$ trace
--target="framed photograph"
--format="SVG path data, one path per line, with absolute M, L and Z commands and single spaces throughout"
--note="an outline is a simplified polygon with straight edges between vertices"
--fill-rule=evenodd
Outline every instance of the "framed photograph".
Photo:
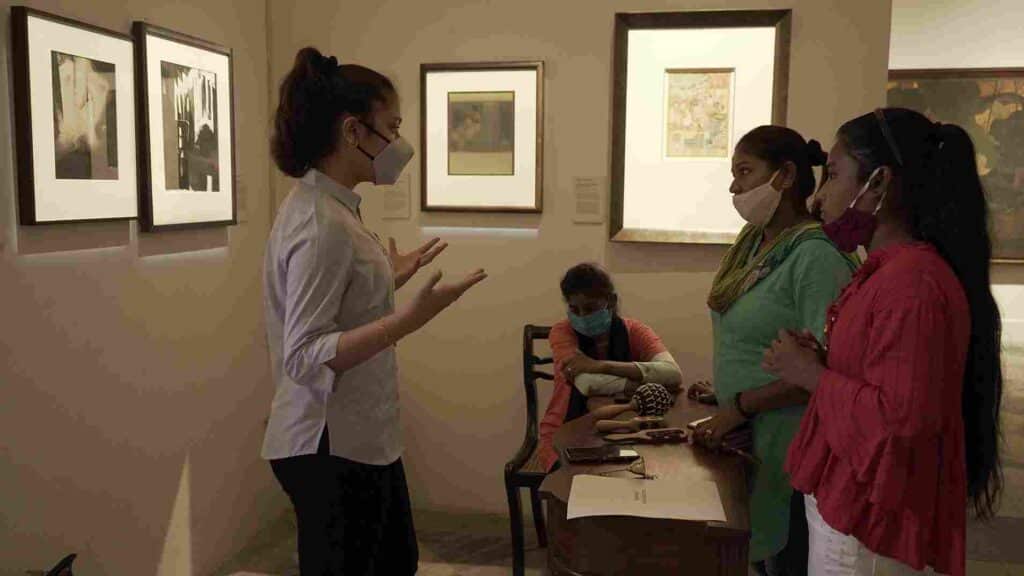
M 612 241 L 635 242 L 731 244 L 744 223 L 733 207 L 728 189 L 731 182 L 731 157 L 738 138 L 758 125 L 786 123 L 791 15 L 790 10 L 617 13 L 615 20 L 613 83 L 612 171 L 609 234 Z
M 237 223 L 236 207 L 232 59 L 230 49 L 142 22 L 136 22 L 133 27 L 138 67 L 140 185 L 139 192 L 143 229 L 149 231 Z
M 422 173 L 421 208 L 425 211 L 479 212 L 542 212 L 543 64 L 539 62 L 421 64 L 421 151 Z
M 11 16 L 18 196 L 20 223 L 26 225 L 67 222 L 129 219 L 138 217 L 134 89 L 135 79 L 134 51 L 130 36 L 23 7 L 12 7 Z
M 979 173 L 989 201 L 994 261 L 1024 263 L 1024 68 L 1010 69 L 956 69 L 890 70 L 887 91 L 888 106 L 908 108 L 922 112 L 934 121 L 958 124 L 967 131 L 975 145 Z

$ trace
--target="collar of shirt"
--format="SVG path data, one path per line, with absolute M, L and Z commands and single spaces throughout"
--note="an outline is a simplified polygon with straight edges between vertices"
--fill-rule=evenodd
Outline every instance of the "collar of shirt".
M 910 250 L 934 250 L 934 247 L 929 243 L 921 241 L 912 241 L 914 242 L 898 243 L 882 248 L 869 253 L 868 258 L 860 268 L 855 276 L 865 279 L 875 273 L 878 269 L 898 256 Z
M 325 192 L 340 202 L 347 207 L 355 214 L 359 217 L 360 211 L 361 197 L 350 189 L 340 184 L 325 174 L 316 169 L 311 168 L 302 179 L 304 183 Z

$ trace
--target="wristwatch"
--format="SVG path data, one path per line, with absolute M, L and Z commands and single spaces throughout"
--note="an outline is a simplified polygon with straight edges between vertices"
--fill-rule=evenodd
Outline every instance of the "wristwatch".
M 745 420 L 749 420 L 753 418 L 756 414 L 744 410 L 741 404 L 741 398 L 742 392 L 738 392 L 734 397 L 734 405 L 739 413 Z

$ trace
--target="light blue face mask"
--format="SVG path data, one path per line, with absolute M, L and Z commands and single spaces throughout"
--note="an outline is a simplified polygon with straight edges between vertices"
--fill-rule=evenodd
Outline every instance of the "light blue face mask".
M 610 331 L 612 320 L 612 313 L 610 307 L 584 316 L 579 316 L 569 312 L 569 317 L 570 323 L 574 330 L 585 336 L 592 338 L 608 333 Z

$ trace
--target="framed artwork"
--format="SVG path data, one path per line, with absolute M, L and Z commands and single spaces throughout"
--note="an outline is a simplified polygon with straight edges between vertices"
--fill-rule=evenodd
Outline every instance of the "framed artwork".
M 665 156 L 669 158 L 729 158 L 731 147 L 732 89 L 734 70 L 729 69 L 713 70 L 684 70 L 667 70 L 665 77 L 666 83 L 665 137 L 666 141 Z
M 134 96 L 135 70 L 132 40 L 129 36 L 24 7 L 13 7 L 11 13 L 16 155 L 17 159 L 19 216 L 22 225 L 128 219 L 137 217 L 136 116 Z
M 509 62 L 497 63 L 421 64 L 421 161 L 422 173 L 421 208 L 425 211 L 478 212 L 540 212 L 542 208 L 543 88 L 543 62 Z
M 1024 68 L 1010 69 L 956 69 L 890 70 L 887 91 L 888 106 L 915 109 L 935 121 L 958 124 L 967 131 L 975 145 L 979 173 L 989 201 L 994 261 L 1024 262 Z
M 138 71 L 140 185 L 139 192 L 143 230 L 150 231 L 237 223 L 236 207 L 232 57 L 229 49 L 195 38 L 137 21 L 133 26 Z
M 786 123 L 791 15 L 790 10 L 616 13 L 613 74 L 612 170 L 609 235 L 613 241 L 634 242 L 732 244 L 744 223 L 734 209 L 728 191 L 731 181 L 731 157 L 738 138 L 758 125 Z

